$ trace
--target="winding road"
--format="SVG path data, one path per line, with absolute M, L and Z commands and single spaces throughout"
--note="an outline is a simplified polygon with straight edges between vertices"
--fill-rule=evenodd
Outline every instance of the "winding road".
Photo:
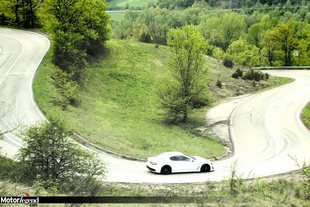
M 296 79 L 292 83 L 254 95 L 243 97 L 241 101 L 232 100 L 212 109 L 213 115 L 208 116 L 229 117 L 230 122 L 229 133 L 234 144 L 234 155 L 225 160 L 215 162 L 215 171 L 210 173 L 197 173 L 165 175 L 158 175 L 148 172 L 143 162 L 126 160 L 103 152 L 97 152 L 100 159 L 107 164 L 108 171 L 105 181 L 112 182 L 151 183 L 190 183 L 195 182 L 218 181 L 229 178 L 232 165 L 236 164 L 236 171 L 244 178 L 252 178 L 279 174 L 299 169 L 295 161 L 310 163 L 310 134 L 299 118 L 302 109 L 310 99 L 310 71 L 268 71 L 271 75 L 290 77 Z M 49 48 L 49 42 L 46 37 L 32 32 L 0 28 L 0 130 L 5 131 L 18 126 L 18 129 L 40 122 L 45 119 L 33 100 L 32 83 L 35 72 L 43 58 Z M 14 156 L 23 143 L 19 136 L 19 130 L 14 131 L 4 135 L 4 139 L 0 141 L 0 146 L 3 153 L 10 157 Z

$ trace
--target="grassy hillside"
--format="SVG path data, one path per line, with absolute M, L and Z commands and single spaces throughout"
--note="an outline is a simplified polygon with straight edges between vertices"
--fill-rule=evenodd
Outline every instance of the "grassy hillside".
M 309 102 L 304 109 L 302 115 L 302 119 L 307 127 L 310 129 L 310 102 Z
M 168 69 L 169 50 L 165 47 L 156 48 L 151 44 L 114 40 L 108 42 L 109 52 L 107 57 L 93 64 L 87 68 L 88 79 L 86 85 L 80 92 L 81 104 L 77 107 L 70 107 L 65 111 L 60 107 L 54 106 L 53 99 L 57 94 L 51 80 L 52 66 L 50 56 L 45 59 L 38 72 L 34 84 L 34 91 L 37 102 L 45 114 L 61 117 L 66 120 L 68 127 L 79 133 L 91 141 L 109 150 L 122 154 L 142 158 L 157 154 L 164 151 L 176 150 L 191 154 L 195 154 L 207 157 L 219 156 L 224 154 L 224 148 L 215 138 L 210 135 L 209 130 L 200 132 L 197 128 L 205 125 L 204 118 L 207 108 L 196 111 L 192 116 L 190 123 L 178 126 L 168 124 L 164 122 L 163 113 L 157 93 L 160 86 L 164 84 L 163 79 Z M 273 78 L 267 82 L 262 82 L 253 87 L 252 82 L 234 79 L 230 77 L 234 70 L 225 68 L 216 59 L 208 58 L 207 62 L 210 69 L 210 86 L 213 102 L 217 102 L 225 98 L 280 84 L 283 79 Z M 219 77 L 223 84 L 222 90 L 215 85 Z
M 198 154 L 207 157 L 219 156 L 224 154 L 224 147 L 217 141 L 198 134 L 194 129 L 196 127 L 195 122 L 181 127 L 167 124 L 163 121 L 162 112 L 157 94 L 157 86 L 161 84 L 161 80 L 167 70 L 168 60 L 168 50 L 164 47 L 156 48 L 152 45 L 130 42 L 112 40 L 108 42 L 110 52 L 106 58 L 101 61 L 94 63 L 88 69 L 88 80 L 86 86 L 81 92 L 81 105 L 78 107 L 72 107 L 65 111 L 60 108 L 53 105 L 53 99 L 55 92 L 50 78 L 52 65 L 50 57 L 46 58 L 40 68 L 36 77 L 34 85 L 34 90 L 37 101 L 39 105 L 45 114 L 62 117 L 66 120 L 69 127 L 83 135 L 93 142 L 118 153 L 143 158 L 165 151 L 172 150 L 178 150 L 190 154 Z

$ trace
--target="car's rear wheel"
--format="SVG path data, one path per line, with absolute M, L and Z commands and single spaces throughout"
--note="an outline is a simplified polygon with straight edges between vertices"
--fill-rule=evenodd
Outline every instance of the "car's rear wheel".
M 211 165 L 205 164 L 201 166 L 201 172 L 210 172 L 211 169 L 210 166 Z
M 170 166 L 166 165 L 162 167 L 161 170 L 161 174 L 165 174 L 166 175 L 171 174 L 172 170 Z

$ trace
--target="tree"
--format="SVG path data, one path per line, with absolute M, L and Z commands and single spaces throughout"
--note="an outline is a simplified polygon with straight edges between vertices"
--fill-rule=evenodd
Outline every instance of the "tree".
M 13 3 L 12 1 L 6 0 L 0 0 L 0 15 L 1 25 L 6 25 L 10 19 L 13 19 L 13 15 L 11 7 L 12 7 Z
M 106 2 L 101 0 L 45 0 L 41 14 L 45 22 L 46 29 L 51 32 L 51 33 L 55 43 L 55 48 L 54 63 L 67 73 L 72 74 L 72 78 L 76 81 L 79 81 L 83 75 L 83 69 L 86 65 L 88 56 L 94 56 L 103 51 L 105 42 L 109 37 L 109 33 L 110 29 L 109 24 L 109 17 L 106 13 Z
M 294 29 L 294 23 L 295 22 L 291 21 L 287 23 L 281 23 L 266 33 L 265 41 L 265 45 L 268 55 L 268 56 L 269 63 L 273 63 L 270 61 L 275 53 L 277 51 L 279 58 L 285 66 L 289 66 L 293 64 L 293 52 L 297 47 L 297 40 L 296 35 Z
M 293 61 L 293 51 L 296 49 L 297 41 L 294 31 L 294 22 L 289 22 L 285 24 L 283 23 L 282 23 L 276 26 L 275 31 L 277 35 L 277 36 L 276 40 L 280 47 L 280 49 L 282 52 L 284 65 L 287 66 L 288 66 L 292 65 Z
M 257 47 L 249 44 L 247 42 L 240 38 L 240 39 L 233 42 L 232 43 L 229 47 L 227 51 L 227 53 L 231 58 L 234 61 L 240 64 L 250 66 L 256 66 L 260 65 L 260 61 L 259 56 L 260 58 L 259 50 Z
M 263 55 L 264 53 L 266 57 L 268 62 L 269 66 L 273 66 L 274 62 L 276 59 L 276 53 L 277 47 L 275 37 L 276 39 L 276 35 L 274 31 L 272 30 L 268 30 L 265 35 L 263 41 L 262 45 L 264 46 L 263 51 Z
M 38 24 L 37 11 L 41 5 L 42 1 L 40 0 L 0 0 L 0 14 L 2 14 L 3 18 L 6 19 L 10 19 L 14 25 L 28 28 L 32 28 L 39 25 Z M 2 20 L 2 24 L 5 24 L 4 20 Z
M 244 32 L 246 28 L 246 24 L 244 16 L 234 13 L 230 13 L 226 14 L 221 17 L 211 17 L 206 20 L 200 24 L 200 29 L 202 32 L 205 38 L 211 42 L 214 45 L 223 49 L 223 50 L 227 50 L 228 46 L 234 41 L 238 39 Z
M 295 56 L 295 60 L 298 65 L 310 65 L 310 24 L 303 24 L 300 26 L 303 28 L 299 30 L 299 39 L 297 49 L 297 55 Z
M 204 64 L 204 52 L 206 51 L 207 45 L 203 37 L 195 26 L 189 25 L 190 26 L 185 26 L 180 29 L 170 29 L 168 36 L 168 45 L 172 48 L 171 65 L 170 69 L 172 74 L 172 80 L 166 90 L 160 94 L 164 108 L 168 109 L 168 118 L 174 121 L 180 121 L 184 122 L 188 121 L 189 112 L 192 108 L 201 106 L 202 105 L 206 105 L 207 101 L 206 71 Z
M 223 33 L 221 27 L 221 19 L 218 17 L 209 17 L 211 18 L 207 18 L 205 21 L 201 22 L 199 26 L 200 30 L 204 37 L 205 38 L 213 45 L 222 49 L 227 49 L 225 48 L 224 47 L 224 38 Z
M 40 6 L 42 2 L 41 0 L 21 0 L 20 5 L 21 3 L 21 7 L 22 25 L 25 27 L 35 27 L 37 23 L 37 11 Z
M 245 30 L 246 26 L 245 17 L 234 13 L 230 13 L 223 16 L 222 20 L 222 24 L 221 26 L 223 34 L 224 40 L 224 48 L 222 49 L 227 49 L 228 47 L 233 41 L 238 39 Z
M 70 133 L 66 130 L 61 122 L 52 119 L 50 122 L 46 122 L 40 125 L 30 127 L 24 134 L 25 140 L 25 146 L 20 150 L 19 157 L 19 161 L 22 167 L 24 179 L 31 180 L 29 181 L 41 180 L 45 188 L 54 187 L 61 191 L 69 191 L 71 192 L 83 185 L 86 190 L 90 186 L 84 181 L 89 180 L 96 180 L 97 176 L 102 176 L 104 172 L 103 165 L 90 154 L 86 151 L 82 151 L 78 146 L 69 139 Z

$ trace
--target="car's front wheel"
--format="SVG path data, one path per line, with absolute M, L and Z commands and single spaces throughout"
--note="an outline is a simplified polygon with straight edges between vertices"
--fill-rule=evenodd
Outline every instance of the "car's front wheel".
M 161 174 L 165 174 L 166 175 L 171 174 L 172 170 L 170 166 L 166 165 L 162 167 L 161 170 Z
M 210 166 L 211 165 L 205 164 L 201 166 L 201 172 L 210 172 L 211 169 Z

